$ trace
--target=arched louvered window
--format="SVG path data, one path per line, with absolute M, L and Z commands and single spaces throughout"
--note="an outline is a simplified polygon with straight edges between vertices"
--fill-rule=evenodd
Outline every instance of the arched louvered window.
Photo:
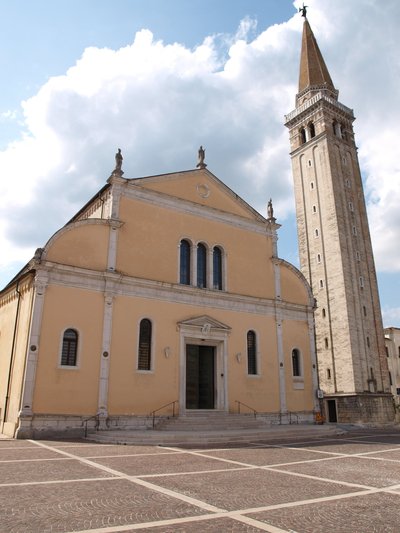
M 257 375 L 257 352 L 256 339 L 256 335 L 254 331 L 250 330 L 247 334 L 247 348 L 248 370 L 248 375 Z
M 77 362 L 78 336 L 77 330 L 69 329 L 65 330 L 63 337 L 62 349 L 61 358 L 61 366 L 76 366 Z
M 190 285 L 191 277 L 191 247 L 190 243 L 186 240 L 182 240 L 180 244 L 180 284 Z
M 213 288 L 215 289 L 222 290 L 222 250 L 218 247 L 214 247 L 213 252 Z
M 300 351 L 296 348 L 292 350 L 292 372 L 294 377 L 299 377 L 302 375 L 301 372 L 301 364 Z
M 309 128 L 310 138 L 311 138 L 315 137 L 316 133 L 315 132 L 315 128 L 314 123 L 310 122 L 308 126 Z
M 305 143 L 307 139 L 306 138 L 306 133 L 305 128 L 301 128 L 300 130 L 300 134 L 301 144 L 304 144 Z
M 200 243 L 197 247 L 197 286 L 204 289 L 207 285 L 207 250 L 205 245 Z
M 138 370 L 142 370 L 146 371 L 151 370 L 151 351 L 152 329 L 152 325 L 150 319 L 142 319 L 140 323 L 139 339 L 138 352 Z

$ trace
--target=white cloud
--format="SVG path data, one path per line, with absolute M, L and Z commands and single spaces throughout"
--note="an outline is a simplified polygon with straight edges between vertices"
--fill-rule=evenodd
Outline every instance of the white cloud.
M 209 36 L 194 50 L 179 44 L 167 45 L 155 40 L 149 30 L 138 31 L 133 43 L 118 50 L 87 48 L 75 65 L 62 76 L 51 78 L 23 107 L 26 133 L 0 153 L 0 243 L 1 249 L 0 270 L 14 260 L 26 260 L 102 186 L 113 169 L 116 147 L 123 148 L 125 177 L 156 174 L 195 167 L 198 145 L 206 146 L 208 168 L 259 210 L 265 211 L 265 204 L 271 196 L 280 222 L 294 211 L 288 136 L 283 124 L 284 115 L 293 109 L 297 80 L 302 20 L 297 14 L 286 23 L 270 27 L 255 37 L 255 21 L 245 18 L 234 37 Z M 370 202 L 371 229 L 375 244 L 378 268 L 400 269 L 399 227 L 400 184 L 396 140 L 399 136 L 400 113 L 397 102 L 399 71 L 397 24 L 400 14 L 398 0 L 388 0 L 383 10 L 378 0 L 369 1 L 367 11 L 363 0 L 337 0 L 332 14 L 321 1 L 309 0 L 309 18 L 343 103 L 354 108 L 358 117 L 356 134 Z

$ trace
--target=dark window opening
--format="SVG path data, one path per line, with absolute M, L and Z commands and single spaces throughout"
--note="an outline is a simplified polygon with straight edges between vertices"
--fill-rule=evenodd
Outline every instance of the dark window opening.
M 254 331 L 250 330 L 247 334 L 247 345 L 248 367 L 248 375 L 257 375 L 257 368 L 256 345 L 256 335 Z
M 204 289 L 207 285 L 207 252 L 206 247 L 202 244 L 197 245 L 197 286 Z
M 151 347 L 152 325 L 150 319 L 142 319 L 140 323 L 139 341 L 138 350 L 138 370 L 143 370 L 147 371 L 151 369 Z
M 293 377 L 297 377 L 301 376 L 301 374 L 300 353 L 298 349 L 293 349 L 292 352 L 292 367 Z
M 77 358 L 78 334 L 74 329 L 67 329 L 64 333 L 63 339 L 61 359 L 61 366 L 76 366 Z
M 180 284 L 190 285 L 191 277 L 191 246 L 189 242 L 183 239 L 180 244 Z
M 214 247 L 213 252 L 213 288 L 215 289 L 222 290 L 222 250 L 218 247 Z

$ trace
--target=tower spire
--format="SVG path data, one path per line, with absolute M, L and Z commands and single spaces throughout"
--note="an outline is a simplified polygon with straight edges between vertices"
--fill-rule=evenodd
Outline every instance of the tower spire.
M 328 70 L 319 48 L 315 37 L 313 33 L 307 18 L 304 18 L 301 53 L 300 63 L 299 86 L 299 95 L 308 89 L 328 89 L 332 93 L 337 94 Z

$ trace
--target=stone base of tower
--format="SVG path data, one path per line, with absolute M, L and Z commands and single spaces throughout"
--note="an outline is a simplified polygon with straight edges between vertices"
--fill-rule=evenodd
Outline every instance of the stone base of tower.
M 327 395 L 321 402 L 322 412 L 326 422 L 335 423 L 348 423 L 355 424 L 359 423 L 366 424 L 384 424 L 393 423 L 395 419 L 395 410 L 392 394 L 381 394 L 359 393 L 353 394 Z

